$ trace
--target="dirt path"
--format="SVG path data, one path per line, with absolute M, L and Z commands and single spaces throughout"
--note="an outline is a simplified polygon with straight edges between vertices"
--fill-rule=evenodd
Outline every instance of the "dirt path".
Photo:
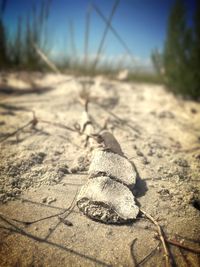
M 24 73 L 17 78 L 15 73 L 9 76 L 6 87 L 4 82 L 4 92 L 0 96 L 0 117 L 1 141 L 9 134 L 33 119 L 32 111 L 34 110 L 39 121 L 35 128 L 26 127 L 15 135 L 1 142 L 0 183 L 0 266 L 134 266 L 134 259 L 138 263 L 152 251 L 152 255 L 142 265 L 147 266 L 164 266 L 162 247 L 155 236 L 155 226 L 149 221 L 141 216 L 132 224 L 119 226 L 102 224 L 91 220 L 80 213 L 77 207 L 73 205 L 77 192 L 87 180 L 87 173 L 84 160 L 85 156 L 84 139 L 78 133 L 59 127 L 55 123 L 71 127 L 80 120 L 83 108 L 77 99 L 85 79 L 59 75 L 52 75 L 30 74 L 37 92 L 33 92 L 27 83 L 28 74 Z M 93 100 L 89 107 L 89 112 L 93 117 L 97 128 L 102 126 L 108 118 L 108 129 L 115 135 L 127 157 L 134 161 L 141 178 L 135 190 L 135 194 L 142 209 L 150 214 L 159 221 L 168 238 L 175 239 L 190 247 L 199 248 L 200 236 L 200 175 L 200 105 L 191 101 L 184 101 L 176 98 L 164 90 L 163 86 L 111 81 L 98 77 L 91 84 L 91 89 Z M 198 256 L 192 253 L 170 246 L 176 266 L 200 266 L 200 260 Z M 78 162 L 80 171 L 69 172 Z M 38 221 L 31 224 L 25 224 L 18 221 Z M 51 216 L 63 212 L 60 216 Z M 67 213 L 67 220 L 63 219 Z M 45 216 L 50 218 L 42 220 Z

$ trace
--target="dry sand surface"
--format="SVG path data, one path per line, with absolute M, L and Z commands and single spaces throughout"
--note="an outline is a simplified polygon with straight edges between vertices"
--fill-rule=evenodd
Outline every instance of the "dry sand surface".
M 76 205 L 76 196 L 81 187 L 88 179 L 87 171 L 89 162 L 88 149 L 84 147 L 85 137 L 62 126 L 72 127 L 80 122 L 83 107 L 78 100 L 78 96 L 88 78 L 61 75 L 34 73 L 0 74 L 1 79 L 0 110 L 1 155 L 0 168 L 0 266 L 157 266 L 165 266 L 163 247 L 156 235 L 156 226 L 141 214 L 134 222 L 123 225 L 109 225 L 93 221 L 81 214 Z M 176 98 L 165 90 L 163 86 L 112 81 L 102 77 L 97 77 L 89 82 L 92 100 L 89 106 L 89 112 L 92 116 L 95 127 L 99 131 L 107 119 L 107 128 L 118 140 L 126 156 L 134 162 L 140 177 L 133 192 L 141 208 L 156 219 L 159 223 L 168 239 L 175 240 L 189 248 L 200 249 L 200 104 Z M 177 247 L 170 244 L 171 258 L 176 266 L 200 266 L 199 255 Z M 38 120 L 38 124 L 29 123 L 33 118 L 33 110 Z M 16 130 L 16 135 L 8 135 Z

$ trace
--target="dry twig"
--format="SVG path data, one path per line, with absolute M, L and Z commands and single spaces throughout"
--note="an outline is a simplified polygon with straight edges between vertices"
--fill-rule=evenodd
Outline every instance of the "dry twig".
M 167 244 L 166 244 L 164 235 L 161 227 L 155 219 L 150 215 L 144 211 L 140 209 L 141 212 L 152 222 L 156 225 L 158 231 L 159 239 L 161 240 L 164 250 L 164 255 L 166 267 L 168 267 L 172 266 L 171 264 L 169 250 L 168 252 Z
M 177 240 L 172 240 L 165 237 L 164 236 L 165 241 L 170 244 L 174 246 L 177 246 L 178 247 L 186 250 L 196 254 L 200 254 L 200 249 L 196 248 L 192 248 L 180 243 L 181 242 L 175 241 Z
M 94 63 L 93 67 L 95 71 L 96 68 L 97 63 L 98 65 L 99 58 L 101 54 L 104 43 L 108 32 L 112 21 L 112 19 L 119 3 L 119 0 L 116 0 L 113 7 L 110 15 L 108 21 L 106 21 L 106 27 L 105 27 L 103 35 L 100 43 L 98 49 L 95 60 L 94 59 Z
M 41 119 L 38 119 L 39 122 L 47 124 L 58 127 L 64 129 L 74 132 L 78 132 L 79 131 L 75 128 L 72 128 L 63 124 L 59 123 L 57 123 Z
M 51 215 L 38 219 L 31 221 L 24 221 L 13 218 L 11 218 L 1 213 L 0 212 L 0 217 L 4 218 L 5 219 L 14 221 L 18 223 L 24 224 L 24 225 L 28 226 L 35 223 L 48 219 L 55 217 L 58 217 L 60 221 L 69 226 L 72 226 L 72 223 L 66 220 L 66 217 L 72 212 L 75 205 L 73 205 L 77 196 L 78 192 L 78 189 L 69 207 L 65 209 L 62 209 L 62 211 L 58 213 Z
M 24 125 L 20 127 L 16 130 L 10 133 L 9 133 L 0 140 L 0 143 L 4 142 L 4 141 L 13 136 L 17 135 L 22 131 L 29 126 L 31 126 L 33 129 L 39 122 L 42 123 L 43 123 L 51 125 L 64 129 L 74 132 L 79 132 L 77 128 L 73 128 L 60 123 L 56 123 L 54 122 L 41 119 L 40 119 L 36 117 L 34 111 L 33 113 L 33 118 L 25 124 Z
M 142 265 L 147 262 L 148 259 L 153 256 L 156 251 L 157 251 L 160 244 L 159 242 L 156 247 L 149 252 L 151 253 L 149 253 L 139 262 L 138 263 L 136 266 L 136 267 Z
M 115 29 L 110 22 L 110 25 L 109 22 L 101 11 L 98 7 L 98 6 L 93 3 L 92 6 L 95 10 L 97 13 L 108 26 L 109 24 L 110 29 L 115 36 L 125 49 L 127 53 L 133 61 L 134 62 L 135 62 L 135 58 L 134 58 L 130 49 L 122 38 Z
M 74 203 L 78 194 L 78 190 L 77 190 L 75 195 L 74 196 L 74 197 L 70 205 L 70 207 L 68 207 L 68 208 L 63 211 L 65 212 L 61 212 L 59 216 L 58 214 L 59 221 L 49 232 L 46 236 L 45 239 L 47 240 L 52 233 L 54 232 L 57 227 L 61 222 L 68 226 L 72 226 L 73 224 L 69 221 L 66 219 L 73 210 L 75 208 L 76 204 L 77 203 Z
M 130 246 L 130 250 L 132 259 L 133 261 L 134 267 L 137 267 L 144 264 L 150 257 L 152 257 L 157 250 L 160 245 L 160 242 L 157 244 L 155 248 L 150 251 L 151 252 L 147 254 L 143 259 L 138 262 L 137 262 L 133 252 L 133 248 L 135 243 L 137 239 L 136 237 L 132 242 Z
M 91 6 L 89 6 L 86 14 L 86 21 L 85 36 L 84 51 L 84 62 L 86 69 L 88 65 L 88 43 L 89 39 L 90 27 L 90 21 L 91 9 L 92 11 Z
M 51 68 L 55 73 L 60 74 L 60 73 L 59 69 L 55 66 L 55 64 L 51 62 L 48 58 L 36 45 L 37 44 L 33 44 L 33 46 L 37 53 L 40 57 L 47 65 L 49 68 L 50 66 L 50 70 Z
M 24 125 L 20 127 L 16 130 L 10 133 L 9 133 L 4 137 L 0 140 L 0 143 L 4 142 L 6 140 L 11 137 L 16 135 L 16 136 L 22 131 L 29 126 L 30 126 L 34 128 L 38 122 L 38 120 L 33 113 L 33 119 L 32 119 Z

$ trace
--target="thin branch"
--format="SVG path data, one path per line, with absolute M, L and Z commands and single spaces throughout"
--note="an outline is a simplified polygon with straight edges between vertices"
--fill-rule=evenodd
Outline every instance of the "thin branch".
M 78 132 L 77 129 L 73 128 L 70 127 L 60 123 L 57 123 L 41 119 L 39 119 L 39 122 L 55 126 L 61 128 L 74 132 Z
M 77 52 L 74 38 L 74 25 L 73 20 L 70 20 L 69 23 L 70 40 L 71 42 L 71 52 L 76 63 L 77 56 Z
M 91 10 L 91 6 L 89 6 L 89 7 L 86 14 L 86 21 L 85 36 L 84 51 L 84 62 L 86 69 L 88 66 L 88 45 L 89 41 L 90 25 L 90 20 Z
M 67 130 L 74 132 L 78 132 L 79 131 L 75 128 L 72 128 L 63 124 L 59 123 L 57 123 L 41 119 L 38 119 L 35 115 L 34 113 L 33 115 L 33 119 L 32 119 L 24 125 L 20 127 L 16 130 L 10 133 L 9 133 L 4 137 L 0 140 L 0 143 L 3 142 L 9 138 L 16 135 L 24 129 L 28 127 L 29 126 L 33 127 L 34 128 L 39 122 L 42 123 L 43 123 L 51 125 Z
M 144 211 L 140 209 L 141 212 L 152 222 L 156 225 L 159 236 L 160 241 L 161 240 L 164 250 L 164 254 L 166 266 L 167 267 L 173 266 L 171 264 L 170 258 L 170 255 L 165 241 L 164 234 L 161 227 L 155 219 L 150 215 Z
M 70 207 L 65 210 L 64 212 L 60 213 L 60 215 L 58 215 L 59 221 L 51 230 L 46 236 L 45 239 L 46 241 L 50 236 L 60 224 L 60 223 L 64 223 L 65 225 L 72 226 L 73 224 L 67 220 L 66 219 L 71 213 L 75 207 L 76 206 L 76 202 L 74 205 L 74 203 L 76 199 L 78 194 L 78 190 L 77 190 L 75 195 L 71 203 Z
M 138 263 L 136 266 L 136 267 L 145 264 L 143 263 L 147 263 L 146 262 L 149 258 L 153 256 L 153 255 L 157 250 L 160 244 L 159 242 L 156 247 L 149 252 L 151 253 L 149 253 L 139 262 Z
M 16 130 L 15 131 L 8 134 L 3 138 L 0 140 L 0 143 L 4 142 L 6 140 L 11 137 L 16 135 L 20 132 L 27 127 L 31 125 L 32 126 L 34 127 L 38 122 L 36 118 L 31 119 L 28 123 L 27 123 L 24 125 L 20 127 Z
M 101 41 L 99 45 L 95 60 L 94 59 L 94 63 L 93 67 L 95 71 L 95 69 L 97 64 L 101 53 L 103 48 L 104 43 L 109 29 L 110 27 L 111 22 L 118 5 L 119 5 L 119 0 L 116 0 L 113 7 L 110 15 L 108 21 L 106 21 L 106 25 Z
M 191 252 L 196 254 L 200 254 L 200 249 L 196 248 L 192 248 L 182 244 L 175 240 L 167 239 L 169 238 L 164 237 L 165 241 L 170 244 L 174 246 L 176 246 Z
M 58 213 L 41 218 L 31 221 L 24 221 L 12 218 L 9 217 L 5 215 L 0 212 L 0 216 L 1 216 L 6 219 L 11 220 L 16 222 L 21 223 L 27 226 L 41 221 L 55 217 L 57 217 L 61 220 L 60 221 L 64 223 L 63 217 L 60 216 L 64 215 L 64 219 L 66 219 L 67 216 L 71 213 L 73 209 L 72 210 L 72 206 L 77 196 L 77 194 L 78 190 L 77 190 L 75 195 L 69 207 L 65 209 L 62 209 L 62 211 Z M 65 213 L 68 211 L 69 211 L 66 216 Z M 74 209 L 74 206 L 73 207 Z
M 0 212 L 1 217 L 2 215 L 3 217 L 16 222 L 19 223 L 21 223 L 27 226 L 28 226 L 35 223 L 48 219 L 59 216 L 61 214 L 67 211 L 65 210 L 64 212 L 60 213 L 58 213 L 48 216 L 38 219 L 31 221 L 24 221 L 13 218 L 10 218 L 5 215 L 1 213 Z
M 66 209 L 59 207 L 55 206 L 46 204 L 44 203 L 34 201 L 24 198 L 15 196 L 17 197 L 15 198 L 23 202 L 27 202 L 33 204 L 41 206 L 46 207 L 53 209 L 61 210 L 63 211 Z
M 134 58 L 130 49 L 118 33 L 112 25 L 110 22 L 110 25 L 108 21 L 101 11 L 98 7 L 98 6 L 93 3 L 92 7 L 94 8 L 97 13 L 108 26 L 108 23 L 110 28 L 110 29 L 115 36 L 125 49 L 127 53 L 133 61 L 134 62 L 135 62 L 135 58 Z
M 60 74 L 61 73 L 60 71 L 53 62 L 51 62 L 48 58 L 36 45 L 37 44 L 33 44 L 33 46 L 37 53 L 40 57 L 48 66 L 48 68 L 49 66 L 51 70 L 52 69 L 56 74 Z

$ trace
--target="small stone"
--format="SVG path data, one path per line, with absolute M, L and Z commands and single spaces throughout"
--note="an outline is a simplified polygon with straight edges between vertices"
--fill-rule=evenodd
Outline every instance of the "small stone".
M 40 153 L 34 154 L 31 155 L 31 159 L 30 159 L 32 163 L 37 164 L 42 164 L 44 159 L 45 158 L 47 154 L 43 152 L 38 152 Z
M 147 154 L 149 156 L 153 156 L 154 153 L 152 149 L 151 148 Z
M 157 248 L 157 251 L 161 252 L 159 251 L 161 251 L 161 247 L 159 245 Z
M 54 153 L 55 156 L 60 155 L 64 152 L 56 150 Z
M 156 192 L 160 193 L 158 194 L 165 195 L 169 195 L 170 193 L 168 189 L 162 189 Z
M 150 163 L 145 156 L 142 161 L 143 164 L 146 165 Z
M 178 158 L 180 159 L 175 159 L 174 162 L 175 163 L 179 166 L 182 167 L 189 167 L 188 162 L 184 159 Z
M 48 197 L 47 200 L 47 204 L 50 204 L 56 201 L 57 199 L 52 197 Z
M 159 237 L 158 233 L 155 233 L 153 236 L 153 238 L 158 239 Z
M 75 167 L 70 168 L 71 173 L 75 174 L 76 173 L 79 171 L 79 167 L 77 166 Z
M 145 156 L 144 155 L 140 150 L 137 150 L 136 154 L 141 157 Z
M 196 114 L 197 113 L 197 109 L 193 108 L 190 109 L 190 110 L 192 114 Z
M 47 197 L 43 197 L 42 199 L 42 203 L 46 203 L 47 201 Z
M 71 168 L 70 167 L 69 172 L 74 173 L 85 171 L 87 171 L 89 166 L 89 160 L 86 154 L 82 155 L 84 156 L 80 156 L 76 159 L 74 161 Z
M 67 166 L 63 166 L 58 168 L 58 172 L 62 172 L 64 174 L 68 174 L 69 172 L 68 167 Z
M 22 191 L 18 188 L 13 188 L 13 194 L 17 195 L 18 194 Z
M 1 194 L 0 195 L 0 201 L 1 201 L 5 198 L 5 194 L 3 193 Z
M 158 166 L 157 169 L 158 173 L 159 172 L 164 168 L 162 166 Z
M 110 229 L 107 231 L 107 235 L 113 235 L 113 233 L 112 229 Z
M 158 116 L 160 118 L 174 119 L 175 117 L 175 115 L 170 111 L 163 111 L 159 113 Z
M 199 160 L 200 160 L 200 154 L 195 155 L 195 158 Z

